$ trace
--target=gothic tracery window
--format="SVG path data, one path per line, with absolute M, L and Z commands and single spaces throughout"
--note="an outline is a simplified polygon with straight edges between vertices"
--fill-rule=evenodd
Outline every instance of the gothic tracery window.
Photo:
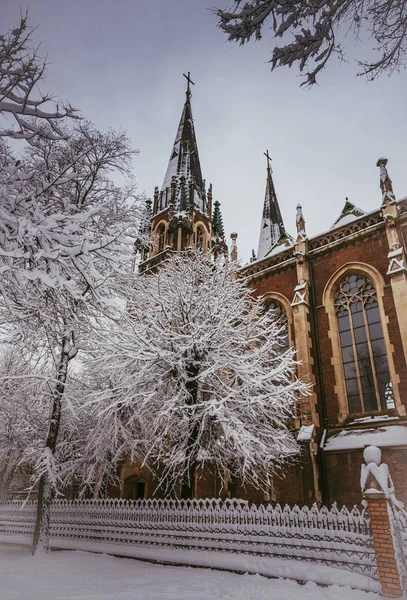
M 163 249 L 164 251 L 165 237 L 165 228 L 164 224 L 162 224 L 159 229 L 158 232 L 158 252 L 161 252 Z
M 273 299 L 266 301 L 265 305 L 265 309 L 273 315 L 276 321 L 280 327 L 280 334 L 278 350 L 281 355 L 288 350 L 289 346 L 288 323 L 287 313 L 281 303 Z
M 339 331 L 341 349 L 349 413 L 367 412 L 387 409 L 395 407 L 390 377 L 376 290 L 368 277 L 358 274 L 352 274 L 347 276 L 341 283 L 335 298 L 335 308 Z

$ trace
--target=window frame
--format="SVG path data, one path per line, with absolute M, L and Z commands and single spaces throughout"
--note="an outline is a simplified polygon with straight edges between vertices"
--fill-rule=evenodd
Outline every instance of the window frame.
M 293 321 L 292 307 L 289 301 L 286 297 L 279 293 L 275 292 L 269 292 L 271 293 L 266 293 L 262 296 L 262 300 L 265 305 L 270 302 L 274 301 L 280 304 L 284 310 L 286 314 L 287 318 L 288 340 L 288 345 L 291 349 L 291 347 L 295 346 L 294 340 Z
M 331 357 L 331 364 L 334 368 L 335 378 L 334 390 L 338 401 L 338 422 L 342 423 L 351 416 L 355 418 L 362 416 L 399 411 L 401 404 L 399 385 L 400 380 L 395 370 L 393 356 L 394 348 L 390 341 L 388 330 L 388 324 L 389 320 L 385 313 L 383 302 L 385 283 L 381 274 L 373 266 L 362 263 L 352 262 L 344 265 L 333 274 L 328 281 L 323 292 L 322 303 L 328 317 L 329 325 L 328 336 L 331 341 L 332 352 Z M 335 299 L 341 282 L 349 275 L 360 275 L 368 278 L 376 290 L 377 301 L 390 378 L 392 386 L 395 408 L 379 408 L 373 411 L 363 411 L 359 413 L 351 413 L 349 409 L 345 381 L 345 374 L 342 357 L 342 349 L 340 340 L 338 319 L 336 314 Z

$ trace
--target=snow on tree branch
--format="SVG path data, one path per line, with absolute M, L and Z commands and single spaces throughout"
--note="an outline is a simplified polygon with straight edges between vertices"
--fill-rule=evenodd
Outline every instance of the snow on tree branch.
M 367 76 L 371 80 L 385 72 L 390 74 L 406 66 L 407 44 L 407 0 L 314 0 L 310 3 L 299 0 L 234 0 L 233 10 L 214 9 L 219 19 L 219 26 L 227 35 L 229 40 L 244 44 L 252 39 L 259 40 L 267 26 L 275 40 L 271 61 L 272 70 L 280 66 L 292 66 L 296 63 L 305 79 L 302 85 L 314 85 L 319 74 L 335 52 L 342 58 L 344 50 L 338 39 L 340 33 L 351 32 L 357 43 L 364 34 L 374 41 L 371 49 L 376 55 L 374 59 L 358 61 L 360 69 L 358 74 Z M 277 45 L 277 38 L 285 38 L 286 42 L 283 46 Z
M 191 497 L 195 472 L 198 465 L 207 464 L 213 466 L 222 479 L 227 471 L 244 482 L 265 488 L 269 474 L 283 465 L 284 461 L 298 453 L 296 442 L 287 427 L 298 395 L 307 393 L 307 386 L 295 377 L 294 349 L 279 354 L 279 326 L 263 308 L 261 301 L 253 298 L 244 281 L 238 278 L 235 265 L 210 262 L 205 255 L 190 252 L 170 258 L 157 272 L 140 276 L 129 291 L 128 312 L 99 339 L 94 366 L 110 380 L 110 388 L 96 394 L 95 404 L 105 423 L 110 420 L 108 445 L 122 448 L 127 454 L 161 473 L 161 484 L 168 489 L 181 482 L 181 497 Z M 113 423 L 120 423 L 115 444 Z
M 5 34 L 0 34 L 0 115 L 5 119 L 10 118 L 17 124 L 17 128 L 10 126 L 0 127 L 0 136 L 16 139 L 24 139 L 30 142 L 39 138 L 54 140 L 64 139 L 67 135 L 60 126 L 65 118 L 77 118 L 76 111 L 71 105 L 56 101 L 52 96 L 41 92 L 38 87 L 44 81 L 46 62 L 39 57 L 38 48 L 32 49 L 32 40 L 33 28 L 28 25 L 28 17 L 27 12 L 21 19 L 19 26 Z
M 0 333 L 13 343 L 17 341 L 33 352 L 40 352 L 49 368 L 47 426 L 35 468 L 39 482 L 39 499 L 34 549 L 42 539 L 46 548 L 50 504 L 53 494 L 58 493 L 67 477 L 73 477 L 75 462 L 71 460 L 72 437 L 66 437 L 66 414 L 70 404 L 67 390 L 71 384 L 72 363 L 77 356 L 85 351 L 98 321 L 120 314 L 124 283 L 132 275 L 134 237 L 139 234 L 141 198 L 137 196 L 131 173 L 131 162 L 135 152 L 131 149 L 128 138 L 121 132 L 100 133 L 90 123 L 80 122 L 67 139 L 51 140 L 40 136 L 17 161 L 4 141 L 0 143 Z M 118 187 L 111 178 L 115 174 L 128 177 L 128 183 Z

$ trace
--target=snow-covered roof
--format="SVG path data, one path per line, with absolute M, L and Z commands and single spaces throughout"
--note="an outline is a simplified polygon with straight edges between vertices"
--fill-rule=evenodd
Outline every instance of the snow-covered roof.
M 324 448 L 325 451 L 333 451 L 349 449 L 363 448 L 370 445 L 374 445 L 379 447 L 388 446 L 407 446 L 407 427 L 400 425 L 395 425 L 391 426 L 386 426 L 375 429 L 344 430 L 330 438 L 327 442 Z
M 310 441 L 312 438 L 313 433 L 314 429 L 314 424 L 312 424 L 308 426 L 301 426 L 301 427 L 297 436 L 297 441 Z
M 333 229 L 342 226 L 359 218 L 362 216 L 366 215 L 366 212 L 356 206 L 347 199 L 340 215 L 336 220 L 330 228 Z
M 281 252 L 286 250 L 291 247 L 293 248 L 294 246 L 294 240 L 287 234 L 285 234 L 278 242 L 274 244 L 271 248 L 266 254 L 264 258 L 267 257 L 273 256 Z

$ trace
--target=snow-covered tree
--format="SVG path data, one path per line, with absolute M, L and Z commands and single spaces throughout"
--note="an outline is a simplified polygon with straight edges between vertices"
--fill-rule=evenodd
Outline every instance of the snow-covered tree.
M 302 0 L 234 0 L 232 10 L 216 9 L 220 28 L 227 34 L 230 41 L 236 41 L 242 44 L 253 39 L 259 40 L 266 29 L 276 40 L 285 38 L 286 43 L 281 46 L 275 44 L 270 62 L 273 69 L 279 66 L 291 66 L 296 63 L 305 77 L 303 85 L 311 85 L 316 83 L 316 77 L 335 53 L 343 58 L 344 49 L 341 40 L 349 32 L 357 43 L 365 36 L 371 41 L 372 58 L 358 61 L 359 67 L 359 75 L 365 75 L 371 80 L 383 73 L 390 74 L 406 66 L 407 44 L 407 2 L 402 0 L 315 0 L 306 2 Z
M 46 379 L 43 372 L 34 365 L 29 363 L 17 347 L 2 348 L 0 358 L 0 500 L 6 499 L 12 480 L 23 466 L 27 468 L 32 467 L 35 462 L 44 437 L 48 413 L 48 404 L 46 395 Z
M 33 48 L 32 34 L 34 30 L 28 24 L 27 14 L 25 14 L 16 28 L 4 34 L 0 34 L 0 137 L 7 137 L 15 139 L 22 139 L 32 142 L 40 137 L 53 140 L 64 138 L 67 134 L 59 127 L 66 117 L 76 117 L 76 111 L 68 104 L 57 102 L 52 96 L 39 92 L 39 84 L 43 83 L 47 63 L 38 55 L 38 48 Z
M 44 444 L 49 426 L 48 422 L 54 383 L 54 370 L 42 360 L 41 356 L 22 350 L 16 343 L 2 346 L 0 357 L 0 500 L 6 499 L 10 491 L 28 492 L 35 491 L 43 461 Z M 68 408 L 63 412 L 56 459 L 57 470 L 53 470 L 52 475 L 55 479 L 54 488 L 65 489 L 72 481 L 76 474 L 74 469 L 91 423 L 91 413 L 86 408 L 76 380 L 72 380 L 65 394 Z
M 236 265 L 210 261 L 206 255 L 190 251 L 171 258 L 160 266 L 159 271 L 139 276 L 132 287 L 127 313 L 100 340 L 96 366 L 110 381 L 110 388 L 98 394 L 95 402 L 105 423 L 110 422 L 108 443 L 113 445 L 116 428 L 119 448 L 153 470 L 159 467 L 161 482 L 166 488 L 181 485 L 181 498 L 192 497 L 196 468 L 209 463 L 223 479 L 226 470 L 248 484 L 266 487 L 268 475 L 299 451 L 294 438 L 287 427 L 298 395 L 307 393 L 307 386 L 295 377 L 294 349 L 279 354 L 280 326 L 264 308 L 261 299 L 255 299 L 244 281 L 237 276 Z
M 18 165 L 5 147 L 0 168 L 3 174 L 0 190 L 0 315 L 5 337 L 22 340 L 33 349 L 39 350 L 51 361 L 53 372 L 49 396 L 51 404 L 49 423 L 42 456 L 37 465 L 40 476 L 38 510 L 34 549 L 40 539 L 47 547 L 49 509 L 53 494 L 58 483 L 56 453 L 67 382 L 72 363 L 79 350 L 83 350 L 99 318 L 107 318 L 119 309 L 123 278 L 129 277 L 133 258 L 133 241 L 137 234 L 140 214 L 139 199 L 135 194 L 134 185 L 119 187 L 112 182 L 113 173 L 130 176 L 131 160 L 134 155 L 125 134 L 113 132 L 102 134 L 86 123 L 80 123 L 67 140 L 53 140 L 38 138 Z

